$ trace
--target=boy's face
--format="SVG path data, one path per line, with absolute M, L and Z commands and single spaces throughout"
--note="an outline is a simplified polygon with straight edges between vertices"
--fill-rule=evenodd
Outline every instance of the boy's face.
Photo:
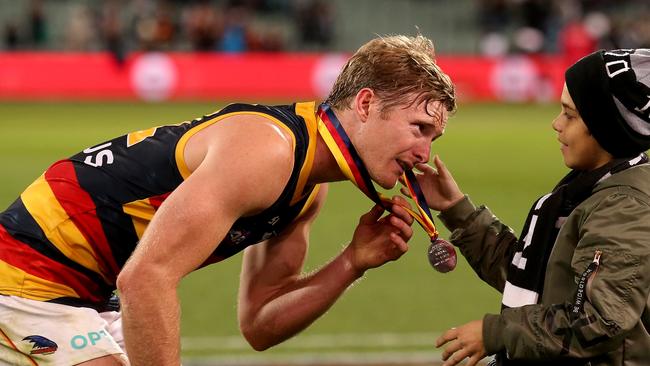
M 414 103 L 396 106 L 382 113 L 380 102 L 371 103 L 367 119 L 364 125 L 363 138 L 359 139 L 355 145 L 368 170 L 371 177 L 377 184 L 386 189 L 393 188 L 404 171 L 412 169 L 415 164 L 428 162 L 432 141 L 442 135 L 448 118 L 448 112 L 440 102 L 436 101 L 431 102 L 419 101 Z
M 558 133 L 558 138 L 565 165 L 571 169 L 582 170 L 592 170 L 602 166 L 614 158 L 601 147 L 589 131 L 578 111 L 571 97 L 565 83 L 561 98 L 562 108 L 560 114 L 553 120 L 552 125 L 553 129 Z

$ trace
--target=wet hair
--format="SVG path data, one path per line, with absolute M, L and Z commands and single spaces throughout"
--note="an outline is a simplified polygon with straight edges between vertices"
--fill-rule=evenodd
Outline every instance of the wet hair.
M 326 102 L 336 109 L 343 110 L 351 107 L 351 102 L 360 90 L 364 88 L 370 88 L 380 98 L 382 114 L 397 105 L 438 101 L 450 113 L 456 111 L 455 89 L 448 75 L 443 72 L 436 63 L 434 46 L 431 40 L 421 35 L 411 36 L 396 35 L 376 38 L 360 47 L 348 61 L 339 75 Z

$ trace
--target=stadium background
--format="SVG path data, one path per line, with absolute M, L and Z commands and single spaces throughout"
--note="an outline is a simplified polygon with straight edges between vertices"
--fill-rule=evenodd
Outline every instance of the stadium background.
M 433 151 L 444 159 L 464 191 L 470 194 L 475 202 L 488 204 L 502 219 L 518 231 L 531 202 L 546 191 L 565 173 L 550 122 L 560 107 L 555 103 L 562 85 L 562 71 L 568 63 L 598 47 L 650 47 L 650 31 L 647 23 L 650 7 L 645 1 L 425 0 L 364 0 L 134 1 L 64 0 L 22 1 L 0 0 L 0 171 L 0 207 L 5 207 L 53 161 L 70 155 L 98 141 L 138 129 L 186 120 L 211 112 L 232 101 L 278 103 L 323 98 L 346 56 L 374 35 L 421 32 L 435 41 L 440 63 L 458 85 L 460 111 L 450 120 L 445 136 L 433 144 Z M 462 258 L 456 270 L 444 275 L 431 270 L 426 260 L 427 238 L 418 228 L 409 252 L 400 260 L 370 272 L 350 289 L 332 309 L 302 334 L 269 351 L 257 354 L 247 346 L 237 329 L 235 308 L 240 256 L 191 274 L 181 285 L 183 352 L 185 365 L 341 364 L 432 364 L 440 358 L 432 344 L 441 331 L 499 310 L 499 294 L 480 282 Z M 333 184 L 327 203 L 313 230 L 306 270 L 312 270 L 337 253 L 348 240 L 360 214 L 370 208 L 370 202 L 349 183 Z

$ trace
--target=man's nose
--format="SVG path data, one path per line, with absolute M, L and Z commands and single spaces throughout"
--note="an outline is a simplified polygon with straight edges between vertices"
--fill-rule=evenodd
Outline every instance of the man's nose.
M 426 147 L 420 147 L 414 151 L 415 159 L 416 157 L 416 163 L 427 163 L 429 159 L 430 153 L 430 148 L 431 150 L 430 144 L 426 144 Z

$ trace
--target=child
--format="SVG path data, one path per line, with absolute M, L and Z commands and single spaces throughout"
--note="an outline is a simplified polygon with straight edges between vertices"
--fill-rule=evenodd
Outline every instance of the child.
M 561 98 L 562 109 L 551 125 L 557 134 L 565 165 L 573 170 L 548 194 L 543 196 L 534 203 L 519 239 L 484 206 L 476 208 L 461 191 L 439 157 L 434 160 L 436 168 L 420 165 L 422 173 L 418 178 L 431 208 L 441 211 L 440 218 L 452 232 L 451 239 L 482 279 L 503 293 L 502 310 L 499 315 L 487 314 L 484 318 L 447 331 L 436 342 L 437 347 L 443 347 L 444 366 L 457 364 L 468 357 L 468 365 L 474 365 L 487 355 L 495 354 L 494 365 L 552 364 L 557 365 L 650 365 L 650 355 L 650 165 L 644 152 L 650 147 L 650 49 L 630 50 L 597 51 L 580 60 L 565 72 L 566 83 Z

